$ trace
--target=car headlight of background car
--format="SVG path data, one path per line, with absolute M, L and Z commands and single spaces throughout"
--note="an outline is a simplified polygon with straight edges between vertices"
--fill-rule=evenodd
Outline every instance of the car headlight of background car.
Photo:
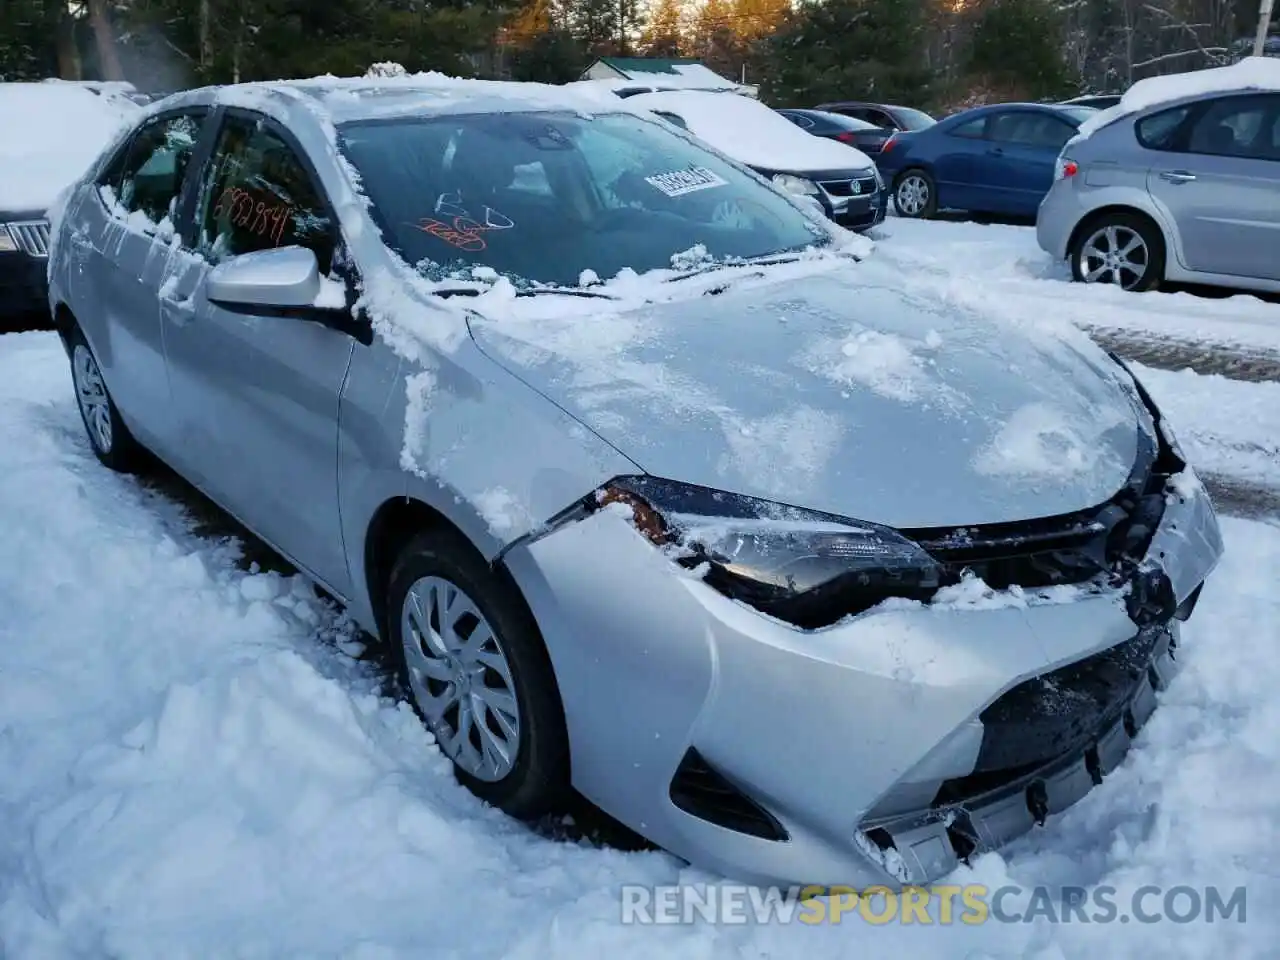
M 19 248 L 15 239 L 10 232 L 6 224 L 0 222 L 0 253 L 17 252 Z
M 616 478 L 589 499 L 588 510 L 619 504 L 627 508 L 638 532 L 690 570 L 705 567 L 704 581 L 722 594 L 801 628 L 816 629 L 895 597 L 927 601 L 941 584 L 942 568 L 924 549 L 890 528 L 828 516 L 739 495 L 646 476 Z
M 814 181 L 793 174 L 779 173 L 772 176 L 772 182 L 781 189 L 789 193 L 802 196 L 816 196 L 820 195 L 820 189 Z

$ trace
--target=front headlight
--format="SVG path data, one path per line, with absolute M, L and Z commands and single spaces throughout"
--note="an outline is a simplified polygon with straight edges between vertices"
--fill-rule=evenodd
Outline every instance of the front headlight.
M 599 508 L 618 503 L 628 509 L 638 531 L 683 567 L 705 568 L 704 581 L 723 594 L 797 626 L 815 630 L 894 598 L 927 601 L 941 584 L 942 569 L 924 549 L 890 528 L 804 511 L 757 499 L 645 476 L 614 479 L 593 497 Z
M 15 239 L 11 234 L 6 224 L 0 223 L 0 253 L 15 252 L 19 249 Z
M 773 176 L 772 181 L 776 186 L 789 193 L 802 196 L 816 196 L 820 195 L 820 189 L 815 182 L 805 178 L 790 174 L 781 173 Z

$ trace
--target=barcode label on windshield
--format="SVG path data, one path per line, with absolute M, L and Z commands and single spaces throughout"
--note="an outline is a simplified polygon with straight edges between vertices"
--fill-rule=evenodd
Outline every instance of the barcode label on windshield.
M 726 181 L 707 168 L 698 166 L 692 166 L 685 169 L 646 177 L 646 181 L 668 196 L 674 197 L 709 188 L 727 185 Z

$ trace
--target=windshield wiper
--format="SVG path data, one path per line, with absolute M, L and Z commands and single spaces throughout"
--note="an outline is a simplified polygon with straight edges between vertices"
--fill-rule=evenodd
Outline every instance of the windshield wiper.
M 709 263 L 669 278 L 666 282 L 677 282 L 725 269 L 751 267 L 768 266 L 796 262 L 802 258 L 800 254 L 775 254 L 740 261 L 720 262 Z M 754 272 L 743 276 L 760 276 Z
M 516 297 L 533 297 L 543 295 L 556 295 L 617 300 L 612 294 L 580 288 L 558 287 L 537 287 L 539 288 L 520 289 L 516 291 Z M 433 295 L 442 297 L 465 296 L 476 297 L 488 291 L 488 287 L 445 287 L 432 290 Z

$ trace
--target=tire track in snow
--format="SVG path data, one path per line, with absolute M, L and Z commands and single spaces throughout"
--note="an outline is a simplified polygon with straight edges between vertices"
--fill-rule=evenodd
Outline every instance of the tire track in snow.
M 1160 369 L 1176 371 L 1188 368 L 1201 375 L 1219 375 L 1231 379 L 1250 382 L 1280 381 L 1280 352 L 1204 340 L 1194 340 L 1081 323 L 1080 327 L 1100 345 L 1127 359 Z

